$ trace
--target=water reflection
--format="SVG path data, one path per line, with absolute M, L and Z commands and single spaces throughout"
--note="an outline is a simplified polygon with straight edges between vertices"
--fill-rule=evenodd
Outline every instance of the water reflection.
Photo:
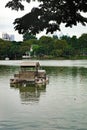
M 33 84 L 34 85 L 30 84 L 25 85 L 24 83 L 20 84 L 14 84 L 9 86 L 12 88 L 20 90 L 19 91 L 21 100 L 23 104 L 34 103 L 32 102 L 37 103 L 39 101 L 40 97 L 40 95 L 45 94 L 46 90 L 46 85 L 35 85 Z
M 78 75 L 81 76 L 86 76 L 87 78 L 87 68 L 81 67 L 45 67 L 46 70 L 48 75 L 51 76 L 64 76 L 68 75 L 73 77 L 77 77 Z

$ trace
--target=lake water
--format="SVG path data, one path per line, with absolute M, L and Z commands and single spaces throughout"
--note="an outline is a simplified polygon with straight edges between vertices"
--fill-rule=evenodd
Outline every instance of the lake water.
M 16 74 L 19 70 L 19 63 L 22 61 L 0 61 L 0 130 L 87 130 L 87 60 L 69 60 L 57 61 L 53 60 L 49 61 L 45 61 L 40 61 L 40 62 L 44 69 L 46 69 L 47 73 L 49 77 L 49 82 L 46 86 L 40 87 L 29 86 L 25 87 L 21 86 L 11 86 L 9 81 L 13 76 L 15 72 Z

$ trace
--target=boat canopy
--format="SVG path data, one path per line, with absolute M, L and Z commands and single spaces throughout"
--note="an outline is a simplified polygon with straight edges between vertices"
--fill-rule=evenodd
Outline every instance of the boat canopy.
M 39 62 L 23 62 L 20 64 L 21 68 L 31 68 L 31 67 L 36 69 L 37 70 L 38 70 L 40 66 Z

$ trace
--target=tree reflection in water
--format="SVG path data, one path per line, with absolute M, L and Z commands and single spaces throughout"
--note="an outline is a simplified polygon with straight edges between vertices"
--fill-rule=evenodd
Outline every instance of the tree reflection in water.
M 46 91 L 46 85 L 40 85 L 28 84 L 26 85 L 23 83 L 19 84 L 11 84 L 10 87 L 15 89 L 19 89 L 20 95 L 21 100 L 23 104 L 32 103 L 37 103 L 39 101 L 40 95 L 45 93 Z

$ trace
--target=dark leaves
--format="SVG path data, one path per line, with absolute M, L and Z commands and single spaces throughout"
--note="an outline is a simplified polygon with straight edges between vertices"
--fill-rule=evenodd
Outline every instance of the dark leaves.
M 12 9 L 13 10 L 17 10 L 17 12 L 20 8 L 20 10 L 24 10 L 24 6 L 21 4 L 22 3 L 17 0 L 16 1 L 14 0 L 9 2 L 8 2 L 5 7 L 8 7 Z
M 31 12 L 20 18 L 18 18 L 14 21 L 15 29 L 16 30 L 18 30 L 18 32 L 24 34 L 22 33 L 28 32 L 34 34 L 39 33 L 39 32 L 44 30 L 45 28 L 47 33 L 50 32 L 52 33 L 57 30 L 60 30 L 60 25 L 61 23 L 65 23 L 65 26 L 68 27 L 72 27 L 73 25 L 77 25 L 77 23 L 81 23 L 82 25 L 86 25 L 87 21 L 87 18 L 83 17 L 80 12 L 87 12 L 87 0 L 37 0 L 41 2 L 41 3 L 38 8 L 33 8 L 31 11 Z M 17 10 L 19 9 L 23 10 L 24 8 L 24 6 L 20 3 L 24 0 L 13 0 L 7 3 L 6 7 L 10 7 Z M 31 0 L 25 0 L 27 3 L 31 2 Z

